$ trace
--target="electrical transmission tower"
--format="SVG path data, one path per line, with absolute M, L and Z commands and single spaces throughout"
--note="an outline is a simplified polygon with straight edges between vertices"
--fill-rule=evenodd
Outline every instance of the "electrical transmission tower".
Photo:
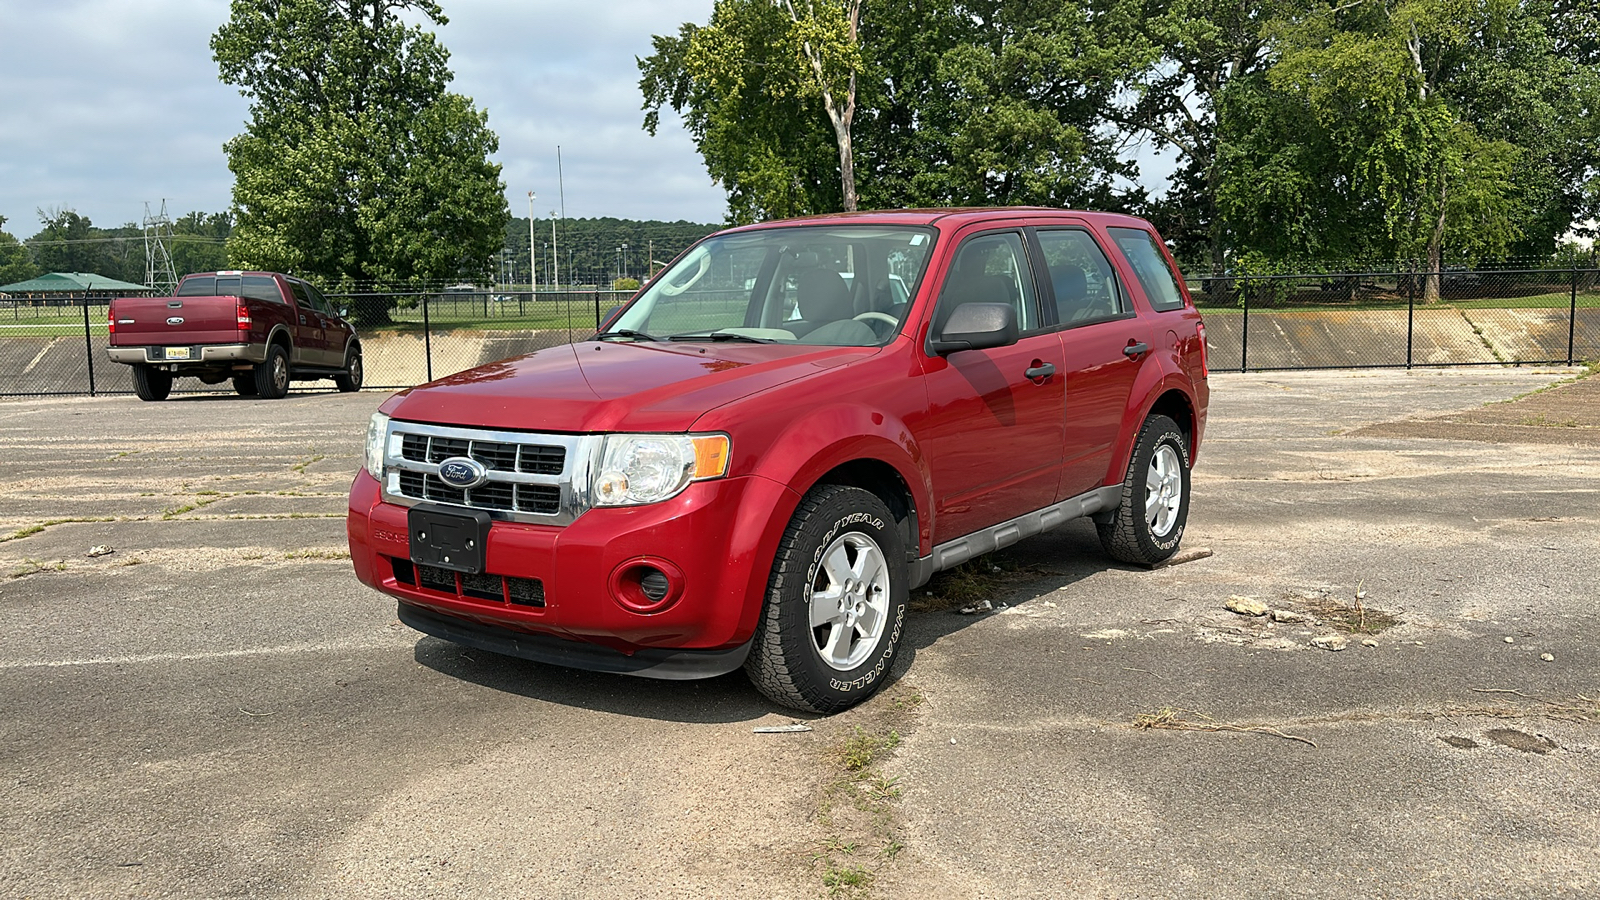
M 178 281 L 168 245 L 173 242 L 172 223 L 167 213 L 166 201 L 162 199 L 159 215 L 151 216 L 149 201 L 145 203 L 143 230 L 146 255 L 146 285 L 162 294 L 170 294 L 175 291 Z

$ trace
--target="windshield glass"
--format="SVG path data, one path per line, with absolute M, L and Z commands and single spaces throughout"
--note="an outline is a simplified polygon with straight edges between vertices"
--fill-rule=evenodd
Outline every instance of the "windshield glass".
M 646 291 L 608 328 L 608 334 L 634 333 L 658 339 L 691 340 L 745 339 L 785 343 L 843 346 L 877 346 L 897 335 L 935 241 L 932 229 L 906 226 L 829 225 L 772 228 L 713 237 L 703 242 L 652 280 Z

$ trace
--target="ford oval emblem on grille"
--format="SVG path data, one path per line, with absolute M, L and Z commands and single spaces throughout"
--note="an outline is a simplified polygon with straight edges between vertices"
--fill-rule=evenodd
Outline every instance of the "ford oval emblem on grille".
M 486 468 L 476 460 L 464 457 L 451 457 L 438 464 L 438 477 L 446 484 L 456 488 L 467 489 L 476 487 L 487 481 Z
M 166 324 L 173 326 L 182 325 L 185 321 L 184 317 L 167 317 Z

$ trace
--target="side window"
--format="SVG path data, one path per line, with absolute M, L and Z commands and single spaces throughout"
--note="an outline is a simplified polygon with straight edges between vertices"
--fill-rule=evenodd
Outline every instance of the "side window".
M 314 310 L 315 307 L 311 301 L 307 287 L 303 282 L 295 281 L 289 281 L 297 305 L 305 309 Z
M 945 281 L 935 313 L 934 326 L 936 335 L 956 307 L 969 303 L 1007 303 L 1015 310 L 1018 330 L 1025 333 L 1039 327 L 1036 298 L 1028 260 L 1020 233 L 1007 232 L 974 236 L 963 242 Z
M 337 312 L 323 294 L 313 285 L 308 284 L 307 288 L 311 297 L 314 307 L 319 311 L 330 316 L 337 315 Z
M 243 276 L 242 289 L 244 298 L 271 302 L 282 303 L 283 299 L 275 279 L 269 276 Z
M 1150 233 L 1141 229 L 1112 227 L 1108 231 L 1133 269 L 1153 308 L 1157 311 L 1170 311 L 1184 308 L 1184 300 L 1163 254 L 1157 246 L 1155 237 Z
M 1037 235 L 1049 273 L 1055 299 L 1058 323 L 1069 325 L 1095 321 L 1116 317 L 1129 310 L 1122 297 L 1112 266 L 1102 250 L 1089 233 L 1076 229 L 1040 230 Z

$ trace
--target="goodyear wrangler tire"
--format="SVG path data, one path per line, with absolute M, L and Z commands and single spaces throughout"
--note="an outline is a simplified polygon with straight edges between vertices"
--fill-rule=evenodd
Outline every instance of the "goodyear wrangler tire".
M 822 484 L 805 495 L 782 537 L 773 564 L 765 604 L 745 670 L 760 692 L 785 707 L 830 714 L 857 704 L 879 689 L 888 677 L 904 627 L 909 592 L 902 539 L 889 510 L 878 497 L 860 488 Z
M 1185 435 L 1175 422 L 1166 416 L 1154 415 L 1147 419 L 1142 428 L 1124 480 L 1120 503 L 1110 522 L 1096 522 L 1101 545 L 1112 558 L 1125 563 L 1152 565 L 1168 558 L 1177 551 L 1185 529 L 1190 495 L 1189 452 Z
M 254 369 L 254 378 L 256 386 L 256 395 L 261 399 L 281 399 L 287 395 L 291 380 L 288 355 L 282 344 L 271 344 L 268 348 L 265 360 Z

